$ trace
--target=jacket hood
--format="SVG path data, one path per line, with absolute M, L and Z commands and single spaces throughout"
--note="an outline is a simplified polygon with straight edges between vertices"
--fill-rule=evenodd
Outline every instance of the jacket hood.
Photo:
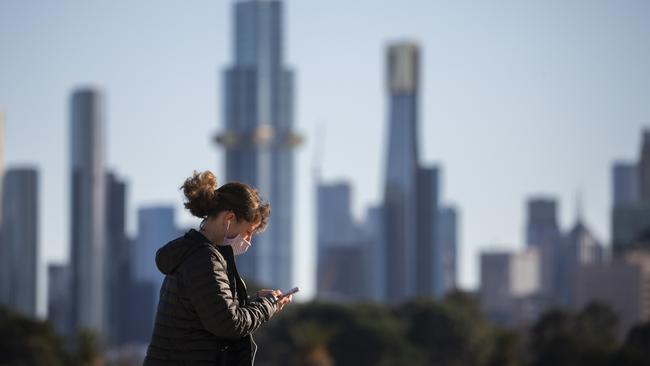
M 204 246 L 213 246 L 213 244 L 199 232 L 194 229 L 189 229 L 184 235 L 169 242 L 157 250 L 155 259 L 158 270 L 165 275 L 171 274 L 193 253 L 198 249 Z

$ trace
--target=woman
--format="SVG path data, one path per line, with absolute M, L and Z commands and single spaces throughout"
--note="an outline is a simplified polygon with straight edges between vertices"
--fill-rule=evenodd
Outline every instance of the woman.
M 253 235 L 265 229 L 270 212 L 270 204 L 262 202 L 256 190 L 243 183 L 228 183 L 218 188 L 216 177 L 209 171 L 201 173 L 195 172 L 181 187 L 187 200 L 185 207 L 195 216 L 202 218 L 199 230 L 191 229 L 182 236 L 173 240 L 158 250 L 156 254 L 156 265 L 165 276 L 160 292 L 160 296 L 152 338 L 144 362 L 144 366 L 170 365 L 253 365 L 257 346 L 250 335 L 292 300 L 292 296 L 281 297 L 281 291 L 260 290 L 254 298 L 247 295 L 246 287 L 236 268 L 235 256 L 243 254 L 248 248 Z

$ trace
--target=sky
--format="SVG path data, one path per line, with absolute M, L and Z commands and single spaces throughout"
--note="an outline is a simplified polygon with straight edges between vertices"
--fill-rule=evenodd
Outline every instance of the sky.
M 416 41 L 421 47 L 421 85 L 418 144 L 421 163 L 441 166 L 444 201 L 460 209 L 460 286 L 472 290 L 478 285 L 478 256 L 482 250 L 521 248 L 524 244 L 525 202 L 531 196 L 549 196 L 558 199 L 560 226 L 566 231 L 575 222 L 577 196 L 581 196 L 585 221 L 605 244 L 610 239 L 611 167 L 615 160 L 636 160 L 643 128 L 650 128 L 650 1 L 522 1 L 344 0 L 286 0 L 285 5 L 285 63 L 296 72 L 295 128 L 306 140 L 296 152 L 296 281 L 308 299 L 314 292 L 314 166 L 319 165 L 326 182 L 348 181 L 353 187 L 353 214 L 362 221 L 367 207 L 381 202 L 386 155 L 388 106 L 385 78 L 385 46 L 395 41 Z M 129 183 L 128 232 L 136 234 L 137 208 L 161 204 L 175 206 L 180 227 L 196 226 L 199 222 L 183 211 L 179 185 L 195 170 L 212 170 L 223 184 L 223 154 L 210 140 L 223 127 L 223 70 L 232 63 L 232 3 L 228 0 L 162 1 L 0 0 L 0 108 L 6 113 L 4 157 L 8 167 L 33 166 L 39 170 L 39 226 L 42 263 L 67 261 L 69 246 L 69 98 L 75 87 L 100 87 L 106 98 L 107 166 Z

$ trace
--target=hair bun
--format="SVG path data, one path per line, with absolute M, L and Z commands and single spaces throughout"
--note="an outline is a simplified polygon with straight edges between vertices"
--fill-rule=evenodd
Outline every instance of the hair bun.
M 216 176 L 210 171 L 199 172 L 194 171 L 191 177 L 187 178 L 184 183 L 179 189 L 182 189 L 187 201 L 184 205 L 191 213 L 192 215 L 203 218 L 208 216 L 210 209 L 213 205 L 213 201 L 217 195 L 216 191 L 218 184 Z

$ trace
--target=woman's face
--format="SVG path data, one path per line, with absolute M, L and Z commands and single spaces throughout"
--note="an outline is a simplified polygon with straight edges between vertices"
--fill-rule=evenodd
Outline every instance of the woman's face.
M 250 242 L 256 230 L 260 223 L 251 223 L 243 219 L 237 220 L 235 214 L 232 212 L 226 212 L 222 220 L 226 239 L 227 238 L 234 238 L 240 234 L 246 240 Z

